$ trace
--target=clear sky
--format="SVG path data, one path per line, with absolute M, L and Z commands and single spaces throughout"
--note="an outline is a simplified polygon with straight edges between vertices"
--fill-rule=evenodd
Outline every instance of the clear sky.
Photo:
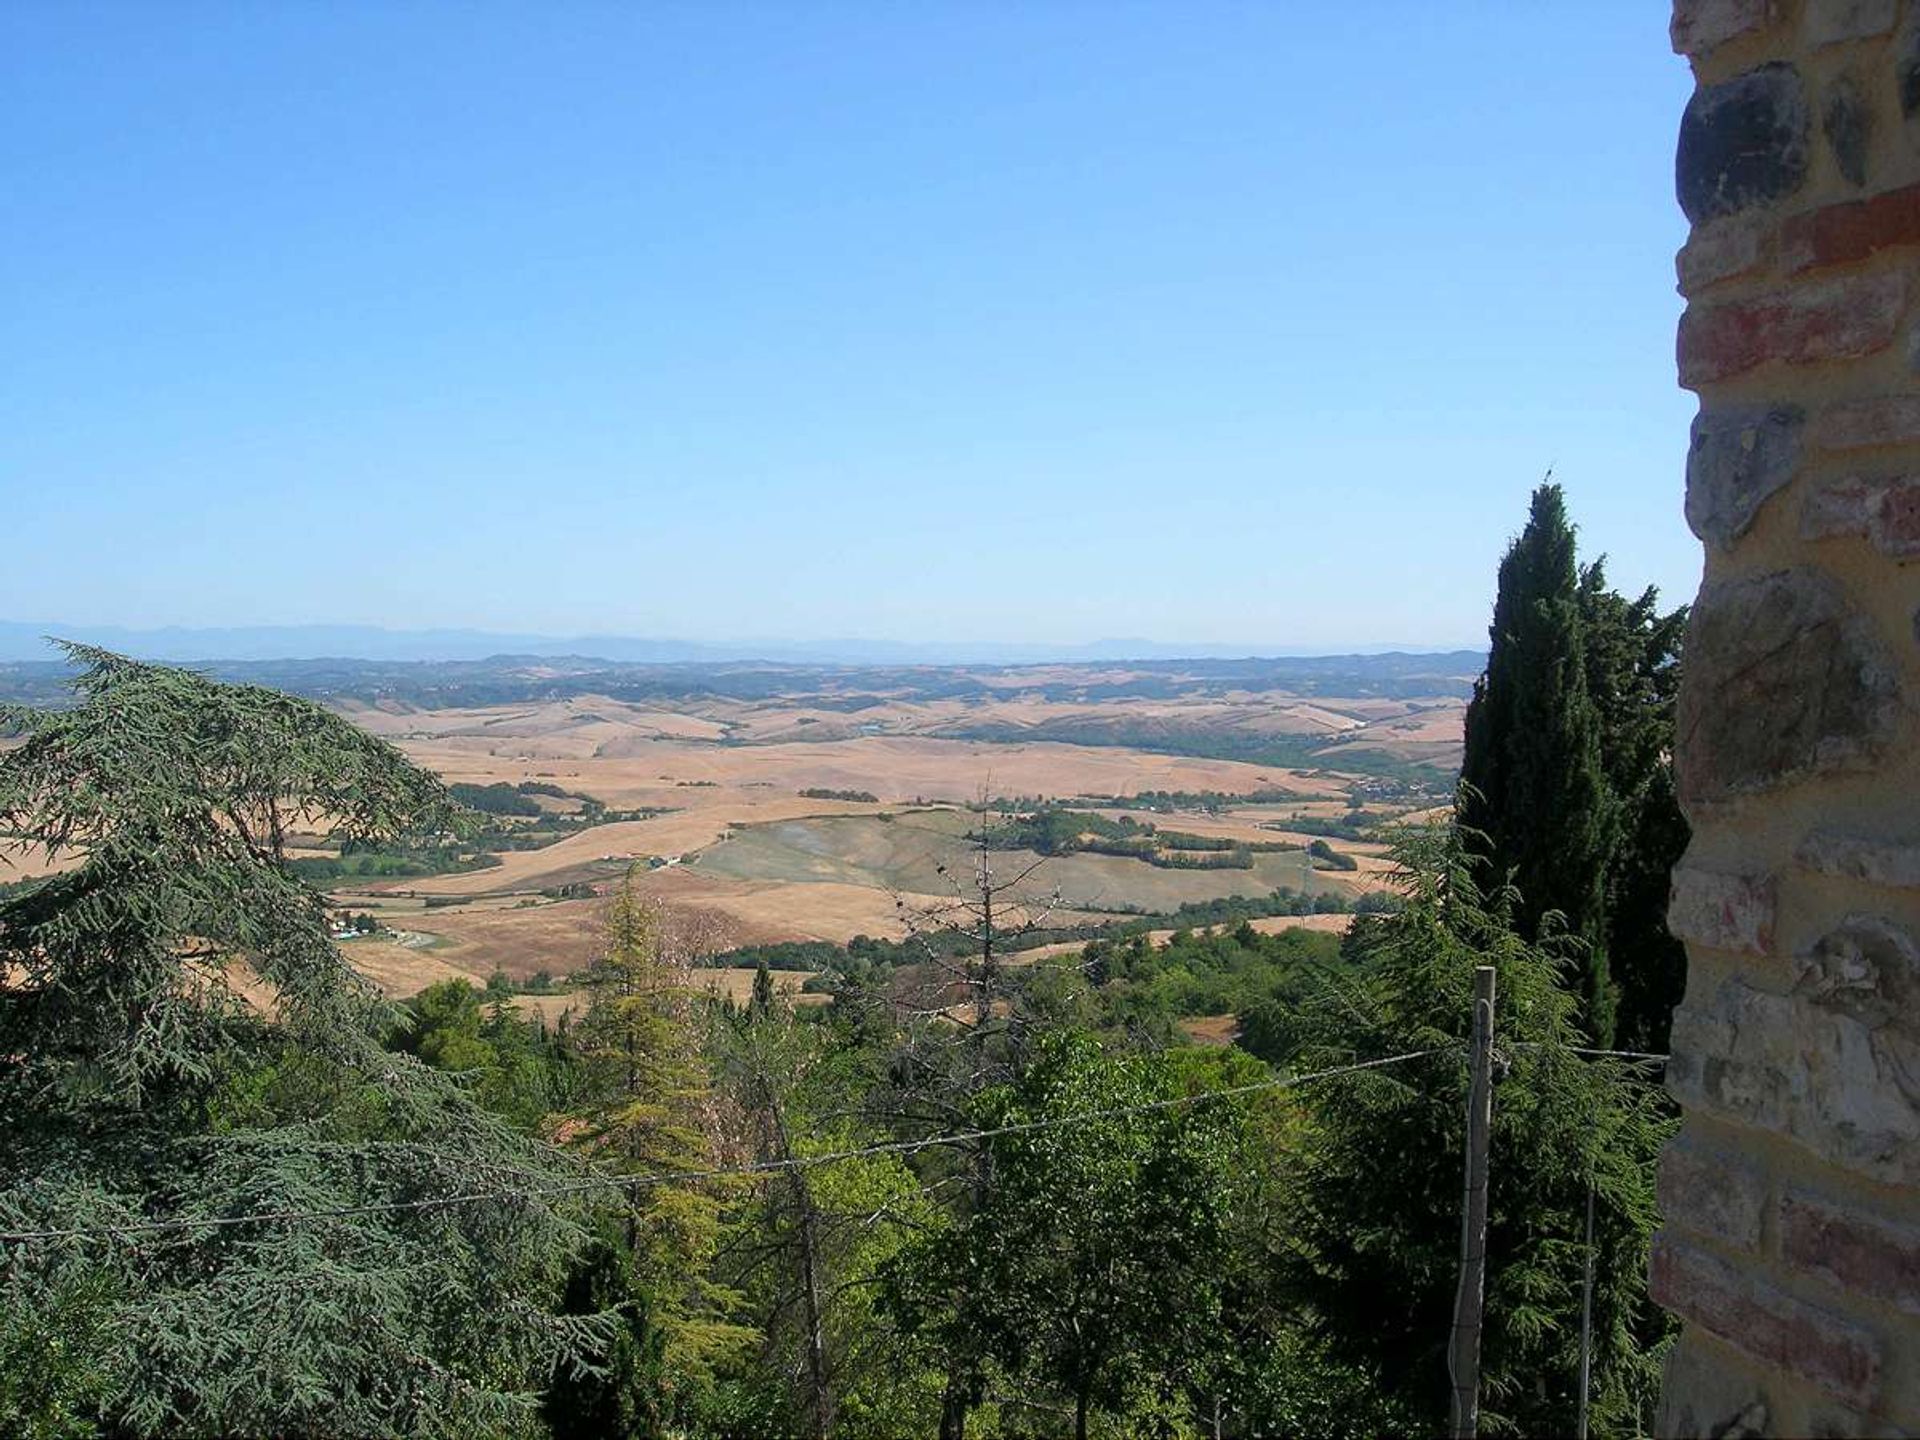
M 134 625 L 334 622 L 724 638 L 1082 641 L 1115 636 L 1286 649 L 1483 642 L 1495 561 L 1550 464 L 1617 582 L 1690 600 L 1700 555 L 1680 516 L 1689 399 L 1674 387 L 1672 142 L 1690 82 L 1666 43 L 1667 0 L 1327 4 L 1000 0 L 959 3 L 176 3 L 12 0 L 0 8 L 0 444 L 0 619 Z

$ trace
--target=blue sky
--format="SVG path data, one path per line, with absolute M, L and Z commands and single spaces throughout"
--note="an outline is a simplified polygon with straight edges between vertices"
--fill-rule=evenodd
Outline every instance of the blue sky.
M 11 2 L 0 23 L 0 501 L 12 542 L 0 578 L 0 619 L 151 625 L 331 622 L 721 638 L 1079 641 L 1119 635 L 1275 650 L 1481 641 L 1497 557 L 1547 466 L 1565 483 L 1586 549 L 1609 552 L 1616 582 L 1690 600 L 1700 555 L 1680 516 L 1689 399 L 1674 387 L 1672 140 L 1690 82 L 1665 42 L 1666 0 L 1321 4 L 1098 3 L 318 4 Z

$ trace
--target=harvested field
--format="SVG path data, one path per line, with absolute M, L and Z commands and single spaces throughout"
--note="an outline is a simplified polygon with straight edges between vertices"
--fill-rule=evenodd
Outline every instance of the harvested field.
M 1240 1028 L 1237 1014 L 1225 1014 L 1185 1018 L 1177 1021 L 1177 1027 L 1192 1043 L 1212 1047 L 1224 1047 L 1232 1045 L 1238 1036 Z
M 347 960 L 357 971 L 371 979 L 382 992 L 390 997 L 403 998 L 444 980 L 464 979 L 482 983 L 486 977 L 453 963 L 430 947 L 370 938 L 345 942 L 341 948 Z
M 756 974 L 756 969 L 743 967 L 698 968 L 692 972 L 692 982 L 695 987 L 709 993 L 721 995 L 739 1004 L 744 1004 L 751 1000 Z M 799 1005 L 824 1004 L 831 998 L 823 994 L 801 994 L 801 987 L 818 972 L 769 971 L 776 993 Z
M 83 856 L 70 852 L 63 853 L 56 861 L 40 846 L 23 846 L 13 843 L 0 843 L 0 884 L 38 878 L 72 868 L 80 863 Z

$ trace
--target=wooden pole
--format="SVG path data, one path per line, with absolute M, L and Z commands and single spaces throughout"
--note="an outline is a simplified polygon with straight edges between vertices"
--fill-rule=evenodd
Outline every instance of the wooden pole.
M 1592 1306 L 1595 1260 L 1594 1242 L 1595 1186 L 1590 1172 L 1585 1219 L 1585 1265 L 1582 1296 L 1581 1350 L 1578 1383 L 1577 1440 L 1588 1440 L 1592 1341 Z
M 1481 1330 L 1484 1295 L 1488 1202 L 1488 1164 L 1491 1121 L 1491 1055 L 1494 1023 L 1495 969 L 1483 966 L 1475 969 L 1470 1091 L 1467 1116 L 1467 1135 L 1460 1277 L 1448 1364 L 1453 1385 L 1452 1434 L 1456 1440 L 1473 1440 L 1477 1436 Z

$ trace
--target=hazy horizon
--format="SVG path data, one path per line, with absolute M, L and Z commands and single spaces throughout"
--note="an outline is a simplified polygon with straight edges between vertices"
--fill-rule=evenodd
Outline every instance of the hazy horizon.
M 1081 640 L 1040 641 L 990 637 L 956 641 L 900 640 L 867 636 L 778 637 L 764 636 L 700 638 L 593 633 L 575 635 L 493 631 L 474 627 L 419 628 L 315 623 L 301 625 L 132 627 L 0 620 L 0 663 L 57 661 L 56 639 L 95 644 L 152 660 L 227 662 L 328 659 L 385 662 L 477 661 L 517 656 L 598 660 L 618 664 L 729 662 L 987 664 L 1255 658 L 1318 658 L 1401 654 L 1445 656 L 1484 652 L 1484 644 L 1377 643 L 1327 647 L 1266 643 L 1104 636 Z

